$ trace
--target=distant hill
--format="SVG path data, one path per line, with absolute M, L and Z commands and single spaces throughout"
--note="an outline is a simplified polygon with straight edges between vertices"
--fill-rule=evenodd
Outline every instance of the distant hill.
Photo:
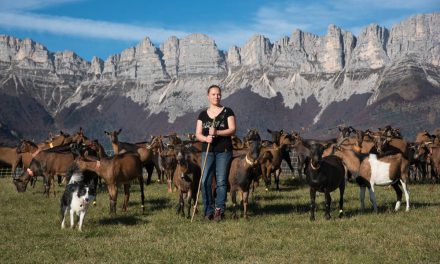
M 232 47 L 227 51 L 220 51 L 211 37 L 200 34 L 193 34 L 181 39 L 172 36 L 158 48 L 146 37 L 140 43 L 104 60 L 95 57 L 90 63 L 70 51 L 50 52 L 44 46 L 29 39 L 22 40 L 11 36 L 0 35 L 0 120 L 10 131 L 14 130 L 19 136 L 41 140 L 47 137 L 48 132 L 61 130 L 72 132 L 82 126 L 90 137 L 105 140 L 103 131 L 123 128 L 122 141 L 141 141 L 152 135 L 173 132 L 194 132 L 197 114 L 207 106 L 206 89 L 211 83 L 223 86 L 223 102 L 234 110 L 237 116 L 239 136 L 252 126 L 261 129 L 263 136 L 266 128 L 300 131 L 304 136 L 329 137 L 336 135 L 336 125 L 345 124 L 360 128 L 375 128 L 389 125 L 400 127 L 405 136 L 413 137 L 418 130 L 440 128 L 440 17 L 440 13 L 414 15 L 388 29 L 375 24 L 367 25 L 358 36 L 330 24 L 326 35 L 319 36 L 296 29 L 292 34 L 274 42 L 261 35 L 254 35 L 243 47 Z M 8 138 L 6 131 L 0 140 Z

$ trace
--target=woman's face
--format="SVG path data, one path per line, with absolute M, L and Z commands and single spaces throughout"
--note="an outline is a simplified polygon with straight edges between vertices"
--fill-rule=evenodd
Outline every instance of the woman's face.
M 221 92 L 219 88 L 214 87 L 210 89 L 208 95 L 208 99 L 210 103 L 211 104 L 216 106 L 220 105 L 221 96 Z

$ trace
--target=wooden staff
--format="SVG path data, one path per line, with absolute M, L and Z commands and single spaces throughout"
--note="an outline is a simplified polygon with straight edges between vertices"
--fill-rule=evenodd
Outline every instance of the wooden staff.
M 201 173 L 201 177 L 199 181 L 198 189 L 196 197 L 196 199 L 192 215 L 191 219 L 191 223 L 192 223 L 194 218 L 195 212 L 197 208 L 199 195 L 201 187 L 201 183 L 203 178 L 204 172 L 206 165 L 207 159 L 209 152 L 209 148 L 210 150 L 211 143 L 208 143 L 206 151 L 206 154 L 203 163 Z M 213 128 L 215 124 L 215 119 L 214 117 L 212 124 L 211 123 L 211 128 Z

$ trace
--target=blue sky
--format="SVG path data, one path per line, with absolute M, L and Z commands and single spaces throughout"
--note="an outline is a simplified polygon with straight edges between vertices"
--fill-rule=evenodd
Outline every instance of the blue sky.
M 394 24 L 412 15 L 423 13 L 440 12 L 440 0 L 338 0 L 298 1 L 226 0 L 218 1 L 202 0 L 186 1 L 170 0 L 152 1 L 144 0 L 122 1 L 100 0 L 0 0 L 0 33 L 21 38 L 30 38 L 42 44 L 52 51 L 72 50 L 89 61 L 94 55 L 104 59 L 138 43 L 141 39 L 147 36 L 158 46 L 171 36 L 184 37 L 192 33 L 203 33 L 213 38 L 220 49 L 227 50 L 233 45 L 242 46 L 254 34 L 266 35 L 273 42 L 284 36 L 290 36 L 296 28 L 319 35 L 325 35 L 328 24 L 334 24 L 357 35 L 369 24 L 374 23 L 390 28 Z

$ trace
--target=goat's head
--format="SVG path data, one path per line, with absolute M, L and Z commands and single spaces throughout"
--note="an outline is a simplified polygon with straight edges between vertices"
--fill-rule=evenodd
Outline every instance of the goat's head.
M 122 130 L 122 129 L 121 127 L 118 131 L 114 131 L 110 132 L 104 131 L 104 132 L 110 139 L 112 143 L 118 143 L 118 136 Z
M 315 168 L 318 168 L 319 166 L 320 160 L 321 162 L 323 152 L 324 150 L 324 146 L 320 144 L 312 144 L 310 147 L 311 156 L 310 157 L 311 166 Z
M 267 129 L 267 132 L 271 134 L 272 138 L 272 141 L 274 144 L 279 146 L 280 144 L 280 139 L 281 135 L 283 132 L 283 130 L 279 131 L 273 131 L 269 129 Z
M 256 129 L 252 128 L 250 129 L 248 129 L 247 133 L 244 138 L 245 143 L 246 141 L 255 140 L 261 141 L 261 138 L 258 131 Z
M 261 148 L 262 146 L 261 141 L 259 138 L 257 139 L 254 138 L 247 141 L 248 142 L 249 150 L 246 155 L 246 162 L 250 163 L 252 166 L 256 166 L 258 163 L 258 159 L 260 155 Z
M 351 126 L 338 126 L 338 128 L 340 132 L 340 137 L 342 138 L 349 137 L 351 133 L 355 133 L 357 131 Z
M 38 175 L 42 175 L 41 172 L 41 166 L 40 162 L 35 159 L 33 159 L 30 164 L 28 168 L 22 172 L 21 176 L 13 179 L 13 182 L 18 192 L 25 192 L 29 181 L 30 181 L 31 177 L 35 177 Z
M 191 133 L 188 133 L 187 136 L 188 140 L 193 141 L 197 140 L 196 139 L 196 138 L 195 134 Z
M 38 149 L 38 146 L 34 143 L 31 141 L 24 139 L 25 140 L 21 140 L 20 144 L 18 145 L 16 149 L 17 153 L 21 153 L 30 152 L 34 149 Z
M 429 145 L 433 143 L 431 142 L 424 142 L 426 143 L 421 143 L 414 146 L 414 159 L 418 160 L 422 160 L 426 159 L 430 152 L 429 147 Z
M 176 160 L 176 154 L 174 145 L 167 145 L 165 149 L 164 150 L 160 152 L 160 157 L 162 166 L 167 169 L 174 167 Z
M 376 137 L 374 143 L 375 141 L 375 146 L 378 153 L 380 154 L 384 152 L 384 149 L 389 146 L 390 141 L 391 143 L 392 138 L 388 137 L 379 136 L 381 137 Z

